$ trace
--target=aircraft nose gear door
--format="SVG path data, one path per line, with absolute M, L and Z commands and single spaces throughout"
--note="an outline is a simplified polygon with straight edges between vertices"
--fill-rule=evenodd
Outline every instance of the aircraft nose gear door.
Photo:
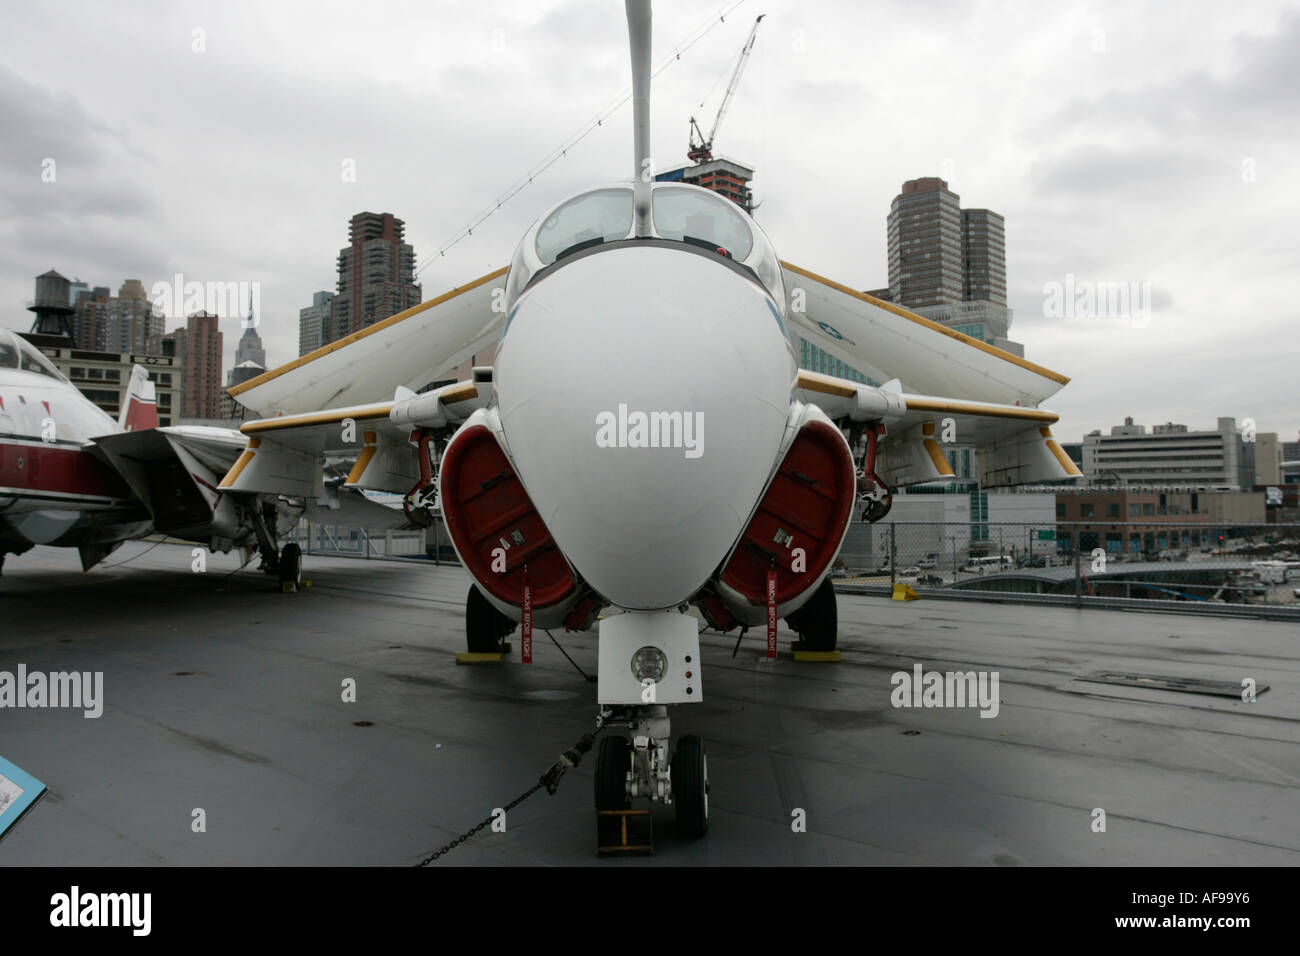
M 872 422 L 854 429 L 854 448 L 865 437 L 866 445 L 857 479 L 858 502 L 864 507 L 861 520 L 876 522 L 885 517 L 892 506 L 892 492 L 875 471 L 879 440 L 887 434 L 886 426 L 881 422 Z
M 437 492 L 437 467 L 433 458 L 435 450 L 434 434 L 429 429 L 417 429 L 411 433 L 410 442 L 417 446 L 420 471 L 420 480 L 408 491 L 403 500 L 403 511 L 408 520 L 419 527 L 426 528 L 431 526 L 438 507 Z M 437 451 L 439 460 L 441 451 L 439 447 Z

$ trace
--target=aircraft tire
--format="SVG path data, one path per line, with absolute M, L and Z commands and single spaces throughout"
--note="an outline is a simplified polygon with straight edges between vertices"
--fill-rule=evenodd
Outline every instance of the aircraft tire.
M 630 803 L 626 788 L 626 774 L 631 766 L 629 739 L 619 734 L 602 738 L 597 754 L 594 787 L 595 804 L 597 811 L 627 809 Z
M 278 575 L 281 583 L 291 583 L 300 589 L 302 581 L 302 556 L 301 547 L 296 543 L 288 543 L 283 548 L 280 555 L 278 565 Z
M 786 618 L 787 624 L 799 634 L 804 650 L 824 652 L 835 651 L 837 643 L 837 599 L 831 579 L 827 576 L 821 583 L 812 597 L 796 611 Z
M 864 517 L 867 522 L 872 523 L 879 521 L 887 515 L 892 507 L 892 494 L 888 494 L 883 500 L 872 503 Z
M 702 739 L 694 735 L 685 735 L 679 741 L 672 760 L 673 799 L 676 809 L 676 820 L 678 833 L 682 838 L 693 840 L 704 836 L 708 828 L 708 790 L 707 758 Z
M 502 613 L 485 598 L 475 585 L 471 584 L 466 602 L 466 620 L 467 650 L 472 653 L 493 653 L 501 650 L 502 639 L 514 630 L 518 624 Z

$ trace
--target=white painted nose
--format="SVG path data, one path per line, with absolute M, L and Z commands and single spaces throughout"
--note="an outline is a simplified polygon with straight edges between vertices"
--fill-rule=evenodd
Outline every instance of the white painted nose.
M 797 364 L 778 312 L 758 285 L 709 255 L 663 246 L 630 246 L 591 254 L 562 266 L 519 299 L 497 358 L 494 380 L 505 437 L 521 480 L 563 553 L 592 587 L 617 606 L 644 609 L 669 607 L 689 599 L 713 574 L 744 528 L 773 468 L 786 423 Z

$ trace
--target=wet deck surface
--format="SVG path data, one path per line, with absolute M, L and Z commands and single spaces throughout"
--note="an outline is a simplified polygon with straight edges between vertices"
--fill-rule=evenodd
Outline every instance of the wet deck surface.
M 506 833 L 483 832 L 441 860 L 442 865 L 603 864 L 1298 865 L 1300 856 L 1300 628 L 1288 623 L 1125 612 L 840 595 L 841 664 L 791 662 L 784 627 L 780 662 L 760 663 L 763 635 L 753 632 L 733 659 L 734 635 L 703 634 L 703 703 L 673 709 L 674 733 L 705 737 L 712 781 L 710 833 L 698 843 L 677 840 L 671 810 L 657 809 L 654 857 L 602 861 L 595 854 L 591 756 L 565 778 L 555 796 L 540 793 L 509 814 Z M 593 724 L 596 694 L 540 632 L 532 665 L 503 666 L 459 667 L 467 575 L 458 567 L 306 556 L 303 566 L 314 587 L 292 595 L 231 557 L 209 556 L 206 573 L 193 573 L 189 547 L 129 543 L 89 574 L 80 572 L 75 551 L 40 548 L 7 560 L 0 581 L 0 671 L 103 671 L 105 709 L 97 720 L 72 710 L 0 709 L 0 754 L 47 784 L 51 791 L 0 842 L 0 864 L 410 864 L 513 799 Z M 891 707 L 892 673 L 926 669 L 998 671 L 1001 702 L 997 718 L 980 718 L 976 709 Z M 1102 670 L 1271 685 L 1256 701 L 1082 681 L 1081 676 Z M 585 671 L 596 672 L 596 635 L 555 633 Z M 341 701 L 344 679 L 356 679 L 357 703 Z M 206 833 L 191 832 L 193 809 L 206 811 Z M 794 810 L 805 810 L 807 833 L 791 832 Z M 1106 811 L 1106 833 L 1093 833 L 1094 807 Z

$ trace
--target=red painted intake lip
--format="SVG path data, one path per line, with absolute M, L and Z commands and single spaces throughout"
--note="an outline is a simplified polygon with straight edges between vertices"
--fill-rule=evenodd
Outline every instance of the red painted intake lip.
M 805 425 L 790 447 L 723 573 L 722 580 L 756 606 L 766 603 L 766 573 L 771 566 L 777 569 L 777 604 L 785 603 L 807 590 L 822 575 L 838 549 L 851 516 L 855 495 L 854 465 L 847 443 L 837 428 L 815 420 Z M 802 549 L 802 564 L 796 563 L 796 549 Z
M 534 609 L 555 605 L 571 594 L 576 586 L 574 575 L 490 429 L 476 425 L 457 435 L 444 451 L 440 472 L 442 511 L 455 547 L 478 584 L 499 600 L 522 608 L 525 570 Z M 493 571 L 494 550 L 498 561 L 504 551 L 505 571 Z

